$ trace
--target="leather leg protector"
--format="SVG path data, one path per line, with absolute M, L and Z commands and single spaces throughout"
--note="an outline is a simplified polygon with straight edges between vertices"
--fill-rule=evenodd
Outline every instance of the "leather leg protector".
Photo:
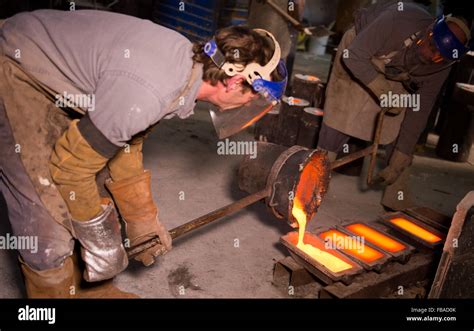
M 147 266 L 153 263 L 153 257 L 163 254 L 171 249 L 172 241 L 168 231 L 158 219 L 158 209 L 154 203 L 151 191 L 151 176 L 149 171 L 145 171 L 140 175 L 136 176 L 116 182 L 111 180 L 106 181 L 106 186 L 110 191 L 126 225 L 126 231 L 128 240 L 131 247 L 158 236 L 163 245 L 160 247 L 156 246 L 150 249 L 148 253 L 136 257 L 136 259 L 142 262 Z

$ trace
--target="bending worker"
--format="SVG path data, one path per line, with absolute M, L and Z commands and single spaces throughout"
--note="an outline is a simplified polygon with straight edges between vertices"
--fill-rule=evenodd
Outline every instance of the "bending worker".
M 372 6 L 361 10 L 355 15 L 355 25 L 344 34 L 338 48 L 326 93 L 325 113 L 317 147 L 327 151 L 333 161 L 351 136 L 367 141 L 373 140 L 378 115 L 382 108 L 388 109 L 384 119 L 379 143 L 386 146 L 386 158 L 389 164 L 378 175 L 377 182 L 386 185 L 382 200 L 384 206 L 398 211 L 410 206 L 406 190 L 406 184 L 408 177 L 408 169 L 412 162 L 415 146 L 425 126 L 438 94 L 449 73 L 451 64 L 467 52 L 467 43 L 470 38 L 470 30 L 466 21 L 462 18 L 441 16 L 434 21 L 430 14 L 416 4 L 400 2 Z M 400 103 L 404 99 L 406 104 Z
M 28 297 L 134 297 L 112 286 L 111 279 L 127 267 L 128 261 L 126 249 L 158 236 L 162 244 L 154 246 L 135 258 L 147 266 L 153 264 L 156 257 L 172 249 L 172 239 L 158 217 L 158 209 L 152 198 L 149 171 L 144 169 L 142 159 L 142 144 L 150 128 L 162 119 L 177 116 L 184 119 L 192 114 L 196 100 L 208 101 L 218 107 L 211 115 L 219 136 L 223 138 L 239 131 L 265 114 L 278 102 L 286 86 L 286 69 L 280 58 L 280 47 L 272 35 L 264 30 L 233 27 L 222 29 L 207 43 L 192 43 L 178 33 L 145 20 L 109 12 L 40 10 L 16 15 L 4 21 L 0 29 L 0 189 L 6 200 L 11 227 L 15 236 L 38 236 L 38 250 L 36 254 L 22 248 L 19 252 Z M 105 183 L 114 201 L 100 195 L 95 176 L 106 166 L 111 175 Z M 126 237 L 122 239 L 117 210 L 125 223 Z M 76 242 L 80 243 L 80 258 L 73 253 Z

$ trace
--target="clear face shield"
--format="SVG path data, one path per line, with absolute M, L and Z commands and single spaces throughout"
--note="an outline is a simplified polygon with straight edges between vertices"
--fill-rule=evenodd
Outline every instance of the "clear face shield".
M 222 111 L 215 109 L 211 109 L 210 113 L 213 124 L 219 139 L 224 139 L 237 133 L 256 122 L 272 109 L 277 103 L 269 102 L 266 98 L 259 94 L 257 98 L 246 104 L 240 107 Z
M 288 76 L 284 62 L 280 58 L 281 53 L 279 44 L 269 32 L 261 29 L 254 29 L 260 34 L 268 37 L 272 39 L 275 46 L 275 50 L 273 56 L 267 64 L 262 66 L 257 63 L 250 63 L 245 66 L 243 65 L 225 62 L 225 57 L 219 50 L 214 40 L 209 41 L 204 47 L 204 51 L 220 69 L 224 70 L 228 76 L 241 75 L 245 77 L 247 82 L 251 85 L 252 89 L 257 93 L 257 97 L 251 101 L 237 108 L 222 110 L 216 107 L 210 110 L 211 118 L 219 139 L 224 139 L 242 130 L 256 122 L 278 104 L 286 88 Z M 271 80 L 271 74 L 275 69 L 283 79 L 277 82 Z

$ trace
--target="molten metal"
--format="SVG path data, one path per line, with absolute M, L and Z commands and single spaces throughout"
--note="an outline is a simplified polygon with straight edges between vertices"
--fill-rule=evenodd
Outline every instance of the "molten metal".
M 319 78 L 315 77 L 317 76 L 307 75 L 307 80 L 310 81 L 319 81 Z
M 322 198 L 326 193 L 330 177 L 329 163 L 326 156 L 320 152 L 317 151 L 311 155 L 301 171 L 298 182 L 294 189 L 295 193 L 292 210 L 293 216 L 297 219 L 295 213 L 299 208 L 309 221 L 317 211 L 321 202 Z
M 344 261 L 330 253 L 319 248 L 304 242 L 307 220 L 311 218 L 316 212 L 320 204 L 321 200 L 327 189 L 327 185 L 329 178 L 328 162 L 325 155 L 317 152 L 314 152 L 302 169 L 300 175 L 297 185 L 294 189 L 295 194 L 291 211 L 292 216 L 297 220 L 299 229 L 298 232 L 298 241 L 296 245 L 299 249 L 334 273 L 340 272 L 346 270 L 351 269 L 352 265 Z
M 292 98 L 291 103 L 295 105 L 299 105 L 304 103 L 303 99 L 296 98 Z
M 344 247 L 339 247 L 338 243 L 354 242 L 353 237 L 347 235 L 337 230 L 334 229 L 324 232 L 319 235 L 326 243 L 329 239 L 333 244 L 336 244 L 340 250 L 366 263 L 372 263 L 383 258 L 384 258 L 384 254 L 366 245 L 362 242 L 360 242 L 356 245 L 341 245 Z
M 360 223 L 355 223 L 344 227 L 355 234 L 362 237 L 367 241 L 379 247 L 388 252 L 392 253 L 396 253 L 405 250 L 407 247 L 401 243 L 391 238 L 367 225 Z
M 294 76 L 300 79 L 313 82 L 319 81 L 321 80 L 317 77 L 312 75 L 307 75 L 297 74 Z
M 293 204 L 292 212 L 293 216 L 297 219 L 299 226 L 298 237 L 298 241 L 296 247 L 305 253 L 320 264 L 322 265 L 332 272 L 335 273 L 341 272 L 352 268 L 352 265 L 348 263 L 334 255 L 324 250 L 309 244 L 304 243 L 305 231 L 307 219 L 306 216 L 301 207 L 300 202 L 296 197 Z
M 435 243 L 440 242 L 442 238 L 422 227 L 404 218 L 394 218 L 389 220 L 389 222 L 400 228 L 421 239 L 427 242 L 431 243 Z

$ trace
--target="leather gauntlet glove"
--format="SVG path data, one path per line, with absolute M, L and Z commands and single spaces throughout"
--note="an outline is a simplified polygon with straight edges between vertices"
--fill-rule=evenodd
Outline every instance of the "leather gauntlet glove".
M 141 261 L 146 266 L 153 264 L 156 257 L 164 254 L 172 248 L 172 239 L 169 233 L 163 225 L 158 219 L 158 209 L 153 200 L 151 190 L 151 176 L 149 171 L 145 170 L 142 174 L 118 181 L 107 180 L 106 185 L 112 195 L 120 213 L 126 225 L 126 232 L 129 245 L 133 247 L 141 243 L 154 238 L 158 236 L 163 245 L 156 245 L 135 257 L 135 260 Z
M 395 149 L 390 159 L 388 166 L 378 173 L 374 181 L 377 184 L 384 185 L 390 185 L 394 183 L 402 173 L 405 169 L 411 165 L 413 159 L 413 155 L 408 155 L 401 152 L 397 149 Z

